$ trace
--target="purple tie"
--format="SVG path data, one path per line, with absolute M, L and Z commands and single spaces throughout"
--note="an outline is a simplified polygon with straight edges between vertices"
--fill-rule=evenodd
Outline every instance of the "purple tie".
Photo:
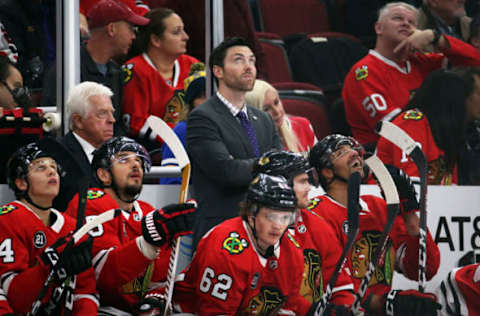
M 255 157 L 259 157 L 260 156 L 258 144 L 256 137 L 255 132 L 251 124 L 246 115 L 243 111 L 240 111 L 237 115 L 243 128 L 246 133 L 253 150 Z

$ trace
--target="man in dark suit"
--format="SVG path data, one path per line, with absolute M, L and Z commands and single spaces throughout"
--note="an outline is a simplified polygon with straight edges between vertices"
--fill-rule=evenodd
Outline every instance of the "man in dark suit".
M 39 146 L 50 152 L 54 153 L 55 159 L 61 162 L 65 176 L 61 179 L 59 195 L 54 199 L 53 207 L 63 212 L 74 195 L 79 191 L 81 183 L 88 181 L 88 187 L 98 187 L 90 164 L 93 157 L 92 153 L 95 149 L 100 147 L 105 141 L 113 137 L 113 126 L 115 121 L 114 114 L 114 110 L 111 99 L 113 94 L 110 88 L 98 83 L 86 81 L 75 86 L 70 92 L 66 105 L 70 131 L 62 138 L 58 141 L 50 139 L 41 139 Z
M 187 122 L 186 145 L 192 164 L 193 195 L 198 200 L 198 207 L 197 216 L 194 228 L 194 247 L 209 229 L 227 219 L 238 216 L 239 206 L 252 179 L 252 168 L 255 161 L 261 154 L 273 148 L 282 148 L 281 142 L 271 117 L 266 113 L 245 104 L 245 94 L 253 88 L 256 76 L 255 57 L 250 46 L 242 38 L 232 38 L 224 41 L 212 51 L 209 62 L 212 72 L 218 84 L 218 92 L 208 100 L 193 110 L 190 114 Z

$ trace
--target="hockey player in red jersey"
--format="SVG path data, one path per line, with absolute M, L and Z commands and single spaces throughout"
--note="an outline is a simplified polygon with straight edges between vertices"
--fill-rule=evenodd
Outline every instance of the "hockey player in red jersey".
M 436 292 L 438 298 L 442 306 L 439 316 L 455 316 L 459 315 L 466 316 L 480 316 L 480 262 L 462 267 L 453 269 L 441 283 Z
M 394 169 L 390 172 L 399 192 L 401 203 L 401 213 L 395 220 L 392 230 L 389 235 L 390 241 L 374 273 L 365 296 L 364 306 L 367 312 L 374 312 L 382 314 L 389 310 L 393 311 L 394 315 L 416 315 L 421 316 L 436 315 L 437 304 L 433 294 L 424 294 L 413 290 L 405 291 L 391 291 L 394 269 L 414 281 L 418 278 L 419 228 L 419 219 L 415 212 L 418 208 L 418 204 L 413 186 L 408 177 Z M 354 172 L 359 172 L 364 175 L 363 149 L 355 139 L 336 134 L 325 137 L 310 151 L 309 162 L 316 170 L 321 185 L 327 194 L 316 197 L 311 201 L 310 210 L 321 216 L 330 223 L 339 239 L 344 244 L 346 240 L 346 234 L 344 229 L 347 218 L 347 178 Z M 347 265 L 351 271 L 356 290 L 360 284 L 379 241 L 380 236 L 386 223 L 387 211 L 386 202 L 381 198 L 371 195 L 361 195 L 360 200 L 360 231 L 350 253 L 347 257 Z M 439 249 L 428 232 L 427 241 L 427 266 L 426 273 L 427 279 L 431 279 L 437 272 L 440 261 Z
M 97 313 L 98 305 L 94 274 L 91 257 L 91 239 L 72 246 L 71 232 L 75 229 L 75 220 L 62 214 L 51 207 L 54 197 L 58 194 L 60 181 L 59 167 L 49 154 L 39 148 L 34 142 L 17 150 L 8 161 L 7 176 L 9 186 L 15 193 L 17 200 L 0 207 L 0 284 L 9 304 L 15 313 L 24 314 L 32 310 L 32 305 L 37 299 L 41 300 L 40 311 L 47 314 L 62 315 L 69 309 L 71 315 L 93 315 Z M 45 282 L 50 274 L 52 278 L 44 295 L 40 295 Z M 68 276 L 70 281 L 65 282 Z M 73 299 L 73 307 L 70 300 Z
M 152 308 L 155 308 L 157 288 L 166 278 L 171 250 L 170 241 L 180 235 L 191 233 L 194 213 L 194 205 L 190 203 L 169 205 L 156 211 L 150 204 L 137 199 L 141 192 L 144 173 L 149 171 L 151 165 L 150 158 L 144 147 L 127 137 L 116 137 L 107 141 L 93 153 L 92 167 L 102 188 L 90 188 L 88 192 L 85 214 L 88 220 L 110 209 L 122 209 L 121 215 L 93 230 L 91 234 L 94 238 L 93 249 L 93 261 L 97 278 L 97 284 L 100 294 L 100 311 L 114 315 L 137 312 L 136 308 L 143 299 L 148 301 Z M 66 212 L 72 215 L 77 214 L 78 194 L 71 202 Z
M 297 200 L 296 224 L 287 233 L 287 237 L 299 243 L 303 249 L 305 269 L 300 290 L 302 295 L 311 303 L 318 303 L 334 271 L 342 250 L 340 243 L 332 229 L 326 221 L 316 214 L 308 210 L 309 203 L 308 194 L 311 188 L 309 174 L 311 170 L 308 161 L 302 154 L 285 151 L 269 151 L 260 158 L 254 167 L 254 172 L 285 177 L 295 192 Z M 336 305 L 343 306 L 350 306 L 353 302 L 353 285 L 350 274 L 344 268 L 339 274 L 336 285 L 332 290 L 331 302 Z
M 191 263 L 177 279 L 175 286 L 174 301 L 182 312 L 193 312 L 199 315 L 306 315 L 311 305 L 300 293 L 304 262 L 303 250 L 299 243 L 287 235 L 288 226 L 294 223 L 297 199 L 294 192 L 283 177 L 276 177 L 263 174 L 259 174 L 252 182 L 247 192 L 247 197 L 241 208 L 239 217 L 227 220 L 211 229 L 200 241 Z
M 379 12 L 379 17 L 375 26 L 377 37 L 375 48 L 351 68 L 345 79 L 342 95 L 344 101 L 346 118 L 348 123 L 352 129 L 353 136 L 363 145 L 368 144 L 374 146 L 379 137 L 375 134 L 375 125 L 380 120 L 390 120 L 401 112 L 407 103 L 413 90 L 419 87 L 424 78 L 432 71 L 446 65 L 447 61 L 453 65 L 472 66 L 480 66 L 480 53 L 474 47 L 455 38 L 430 30 L 417 30 L 417 8 L 402 2 L 393 2 L 385 5 Z M 421 49 L 433 43 L 442 53 L 422 54 Z

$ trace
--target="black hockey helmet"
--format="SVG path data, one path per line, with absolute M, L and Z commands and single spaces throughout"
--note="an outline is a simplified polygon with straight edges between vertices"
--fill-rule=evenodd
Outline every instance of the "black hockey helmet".
M 97 149 L 93 153 L 92 166 L 95 176 L 100 183 L 103 183 L 98 179 L 96 171 L 100 168 L 110 170 L 112 160 L 118 153 L 123 152 L 133 152 L 142 159 L 142 167 L 144 172 L 146 173 L 150 170 L 151 166 L 151 160 L 149 155 L 145 148 L 141 145 L 132 139 L 127 137 L 122 136 L 120 137 L 115 137 L 110 139 L 103 144 Z
M 309 155 L 309 163 L 319 172 L 324 168 L 332 168 L 332 163 L 330 158 L 332 153 L 336 151 L 343 145 L 349 145 L 353 149 L 357 151 L 362 158 L 364 155 L 364 150 L 361 144 L 356 140 L 352 137 L 338 134 L 332 134 L 325 137 L 312 148 Z
M 282 151 L 274 150 L 270 150 L 262 155 L 254 166 L 254 174 L 263 173 L 275 176 L 284 176 L 289 182 L 297 175 L 303 173 L 308 173 L 310 166 L 308 161 L 301 153 L 295 153 L 283 150 Z
M 17 186 L 15 184 L 15 180 L 19 178 L 26 178 L 28 173 L 30 164 L 35 160 L 41 158 L 48 157 L 54 159 L 52 155 L 43 150 L 35 143 L 30 143 L 20 148 L 12 154 L 7 163 L 7 182 L 10 188 L 14 191 L 17 198 L 23 196 L 24 192 L 18 190 Z M 61 169 L 57 162 L 58 173 L 61 175 Z
M 249 187 L 247 193 L 247 200 L 272 209 L 294 212 L 297 205 L 297 199 L 294 190 L 289 186 L 287 181 L 284 177 L 272 176 L 261 173 L 254 178 Z

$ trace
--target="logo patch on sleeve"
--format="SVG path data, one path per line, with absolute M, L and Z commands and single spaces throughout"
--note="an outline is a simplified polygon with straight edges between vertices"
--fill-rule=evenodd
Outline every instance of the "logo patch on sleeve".
M 100 198 L 104 196 L 105 194 L 106 193 L 100 190 L 95 190 L 89 189 L 87 193 L 87 198 L 88 200 L 92 200 Z
M 13 211 L 18 208 L 15 205 L 7 204 L 8 205 L 4 205 L 0 207 L 0 215 L 4 215 L 9 213 Z
M 126 84 L 131 80 L 133 75 L 133 71 L 134 63 L 130 63 L 122 66 L 122 70 L 124 73 L 124 84 Z
M 368 67 L 367 65 L 363 65 L 355 70 L 355 79 L 358 81 L 365 79 L 368 77 Z
M 406 120 L 420 120 L 422 119 L 424 115 L 422 112 L 415 110 L 409 110 L 404 114 L 403 119 Z
M 242 238 L 242 239 L 238 238 L 240 237 L 238 233 L 236 232 L 230 232 L 229 236 L 222 242 L 222 249 L 225 249 L 229 254 L 233 255 L 242 253 L 248 246 L 249 244 L 247 240 Z

